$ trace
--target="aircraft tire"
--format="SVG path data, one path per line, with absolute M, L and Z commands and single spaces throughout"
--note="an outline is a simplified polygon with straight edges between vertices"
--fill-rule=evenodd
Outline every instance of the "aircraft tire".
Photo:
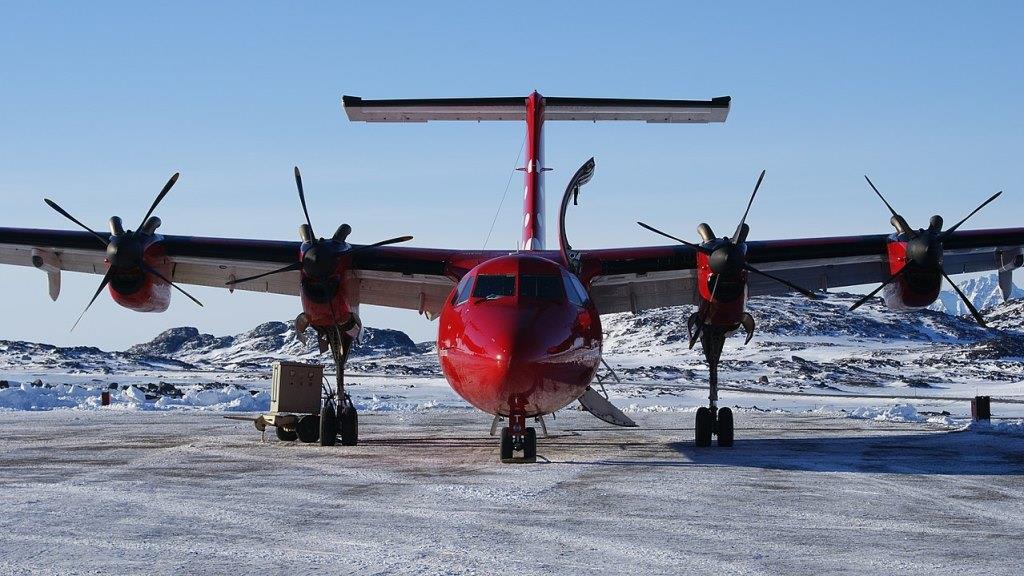
M 342 446 L 356 446 L 358 443 L 358 415 L 356 409 L 348 400 L 338 413 L 339 428 L 341 439 Z
M 718 410 L 718 447 L 732 447 L 734 442 L 734 422 L 733 413 L 730 408 L 726 407 Z
M 713 424 L 712 415 L 710 409 L 706 407 L 699 407 L 696 413 L 695 420 L 695 445 L 698 447 L 707 447 L 711 446 L 712 440 L 712 432 Z
M 321 412 L 319 430 L 319 442 L 321 446 L 332 446 L 336 444 L 338 432 L 338 421 L 333 402 L 325 402 Z
M 512 435 L 509 427 L 503 427 L 501 431 L 500 458 L 502 462 L 508 462 L 512 461 L 514 453 Z
M 524 437 L 523 457 L 526 462 L 536 462 L 537 452 L 537 438 L 535 428 L 531 427 L 526 427 Z

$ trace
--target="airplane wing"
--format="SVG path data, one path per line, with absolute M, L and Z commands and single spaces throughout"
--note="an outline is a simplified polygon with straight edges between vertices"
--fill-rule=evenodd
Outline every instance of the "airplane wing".
M 650 247 L 588 250 L 579 250 L 583 275 L 590 280 L 591 294 L 601 314 L 697 303 L 696 270 L 696 252 L 691 248 L 680 245 Z M 758 241 L 747 241 L 747 260 L 760 269 L 810 289 L 829 289 L 857 285 L 882 283 L 889 275 L 887 260 L 887 234 L 876 235 Z M 1024 228 L 955 231 L 944 243 L 944 268 L 948 274 L 988 271 L 1008 272 L 1024 264 Z M 775 295 L 793 292 L 785 286 L 752 274 L 748 282 L 749 295 Z
M 680 245 L 579 251 L 582 275 L 601 314 L 697 303 L 695 251 Z M 384 246 L 363 250 L 354 255 L 349 277 L 357 282 L 358 303 L 417 310 L 432 317 L 438 314 L 458 279 L 477 264 L 510 252 Z M 761 269 L 810 289 L 827 289 L 882 282 L 888 275 L 886 260 L 886 234 L 864 236 L 748 241 L 748 261 Z M 300 242 L 164 235 L 161 242 L 172 265 L 171 280 L 181 284 L 226 288 L 229 280 L 265 273 L 297 261 Z M 0 263 L 45 268 L 46 263 L 55 263 L 57 270 L 102 274 L 106 271 L 104 248 L 89 233 L 76 231 L 0 228 Z M 944 267 L 949 274 L 997 270 L 1006 272 L 1024 264 L 1024 228 L 958 231 L 945 241 Z M 233 289 L 291 295 L 299 295 L 299 273 L 288 272 L 234 285 Z M 788 287 L 752 275 L 748 284 L 750 296 L 788 293 Z M 539 251 L 536 255 L 559 261 L 558 251 Z
M 355 288 L 360 303 L 418 310 L 433 315 L 439 312 L 457 279 L 479 262 L 507 252 L 479 252 L 384 246 L 360 251 L 354 255 L 350 277 L 358 282 Z M 180 284 L 227 288 L 226 282 L 278 269 L 298 260 L 300 242 L 163 235 L 161 243 L 172 266 L 171 280 Z M 105 250 L 89 232 L 34 229 L 0 228 L 0 263 L 102 275 L 106 272 Z M 299 295 L 299 272 L 286 272 L 235 285 L 232 289 L 291 295 Z

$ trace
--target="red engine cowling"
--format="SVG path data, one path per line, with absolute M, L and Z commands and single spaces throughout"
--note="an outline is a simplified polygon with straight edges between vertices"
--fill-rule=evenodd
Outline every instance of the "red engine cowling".
M 329 327 L 348 322 L 352 316 L 353 310 L 350 304 L 352 294 L 346 280 L 347 272 L 351 263 L 351 256 L 343 255 L 337 258 L 332 274 L 322 278 L 315 278 L 302 272 L 300 296 L 304 312 L 310 324 L 314 327 Z
M 171 286 L 160 278 L 137 267 L 127 268 L 119 268 L 111 267 L 112 273 L 108 286 L 109 292 L 115 302 L 124 307 L 139 312 L 163 312 L 169 307 Z M 171 274 L 171 267 L 160 244 L 155 242 L 145 249 L 143 258 L 147 265 L 169 278 Z
M 701 253 L 697 253 L 697 285 L 700 298 L 699 309 L 706 324 L 722 326 L 735 326 L 742 321 L 747 297 L 747 285 L 748 273 L 744 270 L 735 273 L 718 275 L 713 273 L 710 264 L 708 255 Z M 712 289 L 716 280 L 716 276 L 721 276 L 717 278 L 718 286 L 712 299 Z
M 883 289 L 882 297 L 887 307 L 897 310 L 914 310 L 924 308 L 932 304 L 938 297 L 942 282 L 942 276 L 938 271 L 920 267 L 911 262 L 908 266 L 907 249 L 907 242 L 892 238 L 887 245 L 889 269 L 889 274 L 895 274 L 906 266 L 907 268 L 898 278 Z

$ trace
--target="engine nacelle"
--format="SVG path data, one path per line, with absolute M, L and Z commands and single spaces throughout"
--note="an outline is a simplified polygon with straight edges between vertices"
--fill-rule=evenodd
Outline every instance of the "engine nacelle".
M 302 260 L 304 265 L 301 273 L 300 296 L 304 312 L 310 325 L 314 327 L 329 327 L 348 322 L 355 311 L 358 294 L 357 282 L 350 281 L 351 276 L 348 272 L 351 262 L 351 256 L 345 253 L 334 251 L 332 245 L 323 244 L 319 246 L 309 247 L 303 246 Z
M 720 326 L 736 326 L 742 322 L 748 293 L 747 285 L 748 273 L 744 270 L 722 274 L 715 274 L 712 269 L 709 255 L 702 252 L 697 252 L 697 285 L 699 297 L 699 307 L 701 315 L 705 323 Z
M 139 312 L 164 312 L 169 306 L 171 295 L 171 286 L 161 278 L 145 271 L 139 267 L 119 268 L 111 266 L 111 274 L 108 290 L 114 301 L 123 307 Z M 172 271 L 161 246 L 157 243 L 153 243 L 146 247 L 143 258 L 148 266 L 158 271 L 166 278 L 170 278 Z
M 896 238 L 888 242 L 887 246 L 889 270 L 889 274 L 895 274 L 906 266 L 906 270 L 898 278 L 883 289 L 882 296 L 887 307 L 896 310 L 915 310 L 925 308 L 935 302 L 938 297 L 941 288 L 943 277 L 939 271 L 920 267 L 911 262 L 908 266 L 907 249 L 907 242 Z

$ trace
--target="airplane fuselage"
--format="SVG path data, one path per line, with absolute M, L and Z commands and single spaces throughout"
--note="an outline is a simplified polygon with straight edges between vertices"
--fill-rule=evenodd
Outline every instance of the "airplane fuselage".
M 582 396 L 600 364 L 602 336 L 599 314 L 579 281 L 558 263 L 527 253 L 518 253 L 486 261 L 467 273 L 453 291 L 440 314 L 437 347 L 442 370 L 453 389 L 473 406 L 490 414 L 531 417 L 555 412 Z

